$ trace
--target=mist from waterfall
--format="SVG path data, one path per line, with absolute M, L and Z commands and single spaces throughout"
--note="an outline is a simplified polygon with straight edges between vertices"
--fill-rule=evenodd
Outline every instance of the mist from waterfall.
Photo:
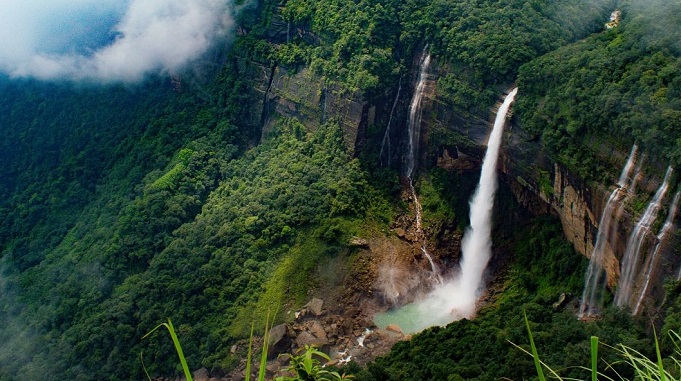
M 669 185 L 669 179 L 673 169 L 669 167 L 665 175 L 663 182 L 634 228 L 628 239 L 625 253 L 622 260 L 621 273 L 618 283 L 617 291 L 615 295 L 615 302 L 617 306 L 621 307 L 625 306 L 634 307 L 632 298 L 634 282 L 639 266 L 641 250 L 644 242 L 651 233 L 650 228 L 655 221 L 661 208 L 661 204 L 667 192 Z
M 600 219 L 596 239 L 585 276 L 585 282 L 578 316 L 581 318 L 598 314 L 598 309 L 602 304 L 602 300 L 605 284 L 603 280 L 603 269 L 602 264 L 606 245 L 614 246 L 617 219 L 616 217 L 621 209 L 624 199 L 634 185 L 637 175 L 632 176 L 632 172 L 637 159 L 638 145 L 633 145 L 626 163 L 620 175 L 617 185 L 609 197 Z
M 646 260 L 646 270 L 644 274 L 645 280 L 642 288 L 639 293 L 635 306 L 632 312 L 636 316 L 639 312 L 643 301 L 646 296 L 653 275 L 658 267 L 660 256 L 660 251 L 663 246 L 672 235 L 675 226 L 674 222 L 678 209 L 678 204 L 681 194 L 681 190 L 675 194 L 666 219 L 664 224 L 658 233 L 657 237 L 657 242 L 650 256 Z

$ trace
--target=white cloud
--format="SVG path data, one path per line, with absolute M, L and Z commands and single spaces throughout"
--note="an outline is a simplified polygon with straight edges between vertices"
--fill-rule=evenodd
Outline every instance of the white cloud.
M 32 77 L 40 79 L 57 79 L 135 82 L 150 73 L 178 70 L 208 50 L 214 41 L 225 35 L 232 23 L 229 6 L 227 0 L 64 0 L 57 1 L 43 0 L 0 0 L 0 70 L 14 77 Z

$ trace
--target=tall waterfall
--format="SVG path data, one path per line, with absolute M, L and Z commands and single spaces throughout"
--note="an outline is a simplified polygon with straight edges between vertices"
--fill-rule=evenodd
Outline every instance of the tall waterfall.
M 664 243 L 671 237 L 675 226 L 674 222 L 677 212 L 679 199 L 681 195 L 681 192 L 677 192 L 674 197 L 664 224 L 657 235 L 657 242 L 652 253 L 646 260 L 645 280 L 642 288 L 639 293 L 637 301 L 633 310 L 633 314 L 636 315 L 639 313 L 643 300 L 647 294 L 651 279 L 658 265 L 660 251 Z
M 506 116 L 518 90 L 516 87 L 506 97 L 498 111 L 483 162 L 479 184 L 471 200 L 470 218 L 471 224 L 463 239 L 461 267 L 458 275 L 435 287 L 425 299 L 388 313 L 374 315 L 374 321 L 380 326 L 392 323 L 397 324 L 407 333 L 417 332 L 433 325 L 443 325 L 459 319 L 472 317 L 476 311 L 476 304 L 483 281 L 484 270 L 491 256 L 491 228 L 494 197 L 497 186 L 496 169 Z
M 622 260 L 621 273 L 615 297 L 615 301 L 616 305 L 621 307 L 627 305 L 633 308 L 634 307 L 632 299 L 634 281 L 638 270 L 641 251 L 643 244 L 647 237 L 651 234 L 650 229 L 656 219 L 669 186 L 669 178 L 673 169 L 669 167 L 664 178 L 663 182 L 634 228 L 628 239 L 625 253 Z
M 506 97 L 497 113 L 493 130 L 488 141 L 488 145 L 481 171 L 481 176 L 476 190 L 470 202 L 470 226 L 465 233 L 462 242 L 461 273 L 459 279 L 458 305 L 457 309 L 463 318 L 474 315 L 478 289 L 481 287 L 483 273 L 491 256 L 492 243 L 491 239 L 492 211 L 494 203 L 494 197 L 497 187 L 497 179 L 496 168 L 506 115 L 519 89 L 514 88 Z
M 408 131 L 408 147 L 404 160 L 404 174 L 408 180 L 410 192 L 413 200 L 415 209 L 416 231 L 416 235 L 421 244 L 421 251 L 429 262 L 434 278 L 437 283 L 442 283 L 441 272 L 426 249 L 426 241 L 423 233 L 422 224 L 422 208 L 414 187 L 413 180 L 413 173 L 416 166 L 416 159 L 418 155 L 418 147 L 420 139 L 420 135 L 422 111 L 422 100 L 426 86 L 427 72 L 431 59 L 431 57 L 427 50 L 428 46 L 426 46 L 423 51 L 420 61 L 417 83 L 409 107 L 409 115 L 407 127 Z
M 603 276 L 603 271 L 602 264 L 606 245 L 611 242 L 614 236 L 615 226 L 611 226 L 622 205 L 622 201 L 627 194 L 626 189 L 632 189 L 636 176 L 631 177 L 637 155 L 638 148 L 635 144 L 631 150 L 630 154 L 620 176 L 617 186 L 613 191 L 609 197 L 600 219 L 599 226 L 593 250 L 590 258 L 590 262 L 585 275 L 585 282 L 580 306 L 579 315 L 580 318 L 597 314 L 598 307 L 602 304 L 600 300 L 604 286 L 601 280 Z

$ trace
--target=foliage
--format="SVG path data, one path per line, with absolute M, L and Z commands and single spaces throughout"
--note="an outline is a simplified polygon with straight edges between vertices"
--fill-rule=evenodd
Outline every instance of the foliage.
M 650 13 L 637 13 L 639 6 L 625 2 L 621 26 L 590 37 L 580 43 L 564 47 L 526 64 L 519 69 L 518 85 L 521 90 L 515 108 L 519 115 L 522 128 L 544 143 L 558 160 L 586 179 L 598 179 L 608 171 L 615 172 L 621 165 L 600 165 L 601 162 L 615 164 L 609 151 L 603 153 L 601 146 L 606 143 L 626 152 L 635 141 L 655 159 L 669 162 L 675 166 L 681 164 L 681 146 L 677 138 L 681 127 L 681 99 L 677 91 L 681 82 L 681 59 L 661 34 L 658 40 L 652 41 L 645 23 Z M 664 18 L 679 17 L 679 13 L 672 12 Z M 650 43 L 642 45 L 642 39 Z M 611 172 L 611 179 L 617 175 Z
M 290 377 L 285 376 L 276 378 L 276 381 L 335 381 L 348 380 L 354 378 L 352 375 L 340 374 L 337 372 L 324 369 L 319 359 L 330 361 L 329 356 L 313 347 L 306 344 L 305 348 L 300 348 L 297 355 L 283 355 L 289 358 L 290 364 L 288 368 L 289 372 L 293 373 L 296 376 Z
M 605 371 L 598 371 L 598 350 L 599 340 L 597 336 L 591 336 L 591 367 L 583 369 L 591 371 L 591 380 L 596 381 L 599 376 L 608 380 L 619 379 L 623 381 L 631 379 L 636 380 L 648 380 L 661 381 L 678 379 L 679 371 L 681 371 L 681 361 L 673 355 L 663 359 L 659 347 L 659 342 L 656 335 L 654 341 L 655 352 L 654 359 L 624 344 L 620 344 L 614 347 L 604 344 L 606 348 L 613 349 L 620 359 L 612 364 L 604 360 L 605 366 Z M 536 367 L 538 376 L 541 381 L 546 380 L 542 369 L 545 368 L 551 373 L 553 378 L 561 381 L 567 379 L 574 380 L 576 379 L 562 377 L 559 370 L 555 370 L 541 360 L 534 344 L 533 335 L 527 317 L 525 318 L 531 349 L 531 353 L 516 345 L 515 346 L 532 357 Z M 670 336 L 676 347 L 675 356 L 681 355 L 678 344 L 681 339 L 679 335 L 670 330 Z M 614 367 L 619 367 L 624 364 L 628 365 L 633 373 L 629 371 L 630 377 L 617 371 Z
M 189 381 L 194 381 L 191 373 L 189 370 L 181 345 L 178 338 L 171 320 L 169 318 L 167 323 L 162 323 L 157 326 L 146 334 L 142 339 L 146 338 L 158 329 L 164 327 L 168 330 L 174 345 L 180 361 L 185 378 Z M 147 373 L 147 377 L 151 380 L 151 379 Z
M 434 327 L 415 335 L 411 340 L 397 343 L 389 355 L 380 358 L 363 370 L 356 373 L 359 380 L 449 380 L 472 379 L 528 379 L 536 376 L 532 359 L 516 349 L 508 342 L 525 342 L 527 337 L 523 315 L 526 311 L 539 352 L 549 354 L 542 360 L 564 371 L 565 377 L 587 377 L 591 372 L 569 366 L 576 364 L 587 364 L 590 360 L 590 347 L 582 342 L 593 334 L 609 342 L 620 342 L 636 348 L 650 348 L 650 344 L 641 328 L 634 324 L 628 314 L 614 309 L 607 310 L 600 321 L 580 322 L 571 310 L 556 310 L 552 305 L 562 292 L 570 294 L 581 289 L 581 285 L 571 286 L 565 283 L 559 269 L 550 269 L 555 258 L 549 253 L 562 251 L 566 245 L 559 226 L 550 220 L 542 220 L 522 229 L 514 239 L 520 243 L 512 249 L 515 260 L 508 271 L 503 291 L 493 302 L 482 309 L 474 320 L 461 320 L 444 327 Z M 566 258 L 571 261 L 569 272 L 580 278 L 584 272 L 585 260 L 573 253 Z M 603 350 L 601 354 L 605 361 L 613 362 L 618 358 L 613 350 Z M 539 242 L 543 244 L 534 251 L 528 253 L 527 249 Z M 521 279 L 530 277 L 539 278 L 530 284 Z M 531 262 L 536 263 L 537 269 L 526 265 Z

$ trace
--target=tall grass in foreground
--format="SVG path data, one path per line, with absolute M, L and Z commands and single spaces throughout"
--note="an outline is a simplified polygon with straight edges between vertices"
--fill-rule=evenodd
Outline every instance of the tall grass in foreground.
M 171 321 L 169 318 L 167 323 L 162 323 L 157 326 L 142 337 L 142 339 L 146 338 L 161 327 L 165 327 L 168 331 L 174 344 L 177 353 L 183 369 L 183 371 L 187 381 L 193 381 L 192 375 L 188 367 L 185 357 L 183 353 L 182 348 Z M 140 352 L 140 359 L 141 359 L 144 371 L 148 379 L 151 381 L 151 378 L 145 368 L 142 358 L 142 354 Z
M 142 337 L 143 340 L 160 328 L 165 327 L 168 331 L 174 344 L 177 353 L 186 379 L 188 381 L 193 381 L 193 377 L 189 369 L 180 343 L 170 318 L 167 323 L 161 323 Z M 257 381 L 265 381 L 265 375 L 268 349 L 269 345 L 269 332 L 272 327 L 269 320 L 269 312 L 265 324 L 265 331 L 263 337 L 263 343 L 260 361 L 260 366 Z M 251 329 L 247 356 L 245 381 L 250 381 L 252 364 L 253 350 L 253 342 L 254 324 L 252 324 Z M 145 374 L 150 381 L 152 380 L 145 367 L 141 352 L 140 358 L 143 368 Z M 274 320 L 273 318 L 272 325 Z
M 340 381 L 353 379 L 354 375 L 340 374 L 337 372 L 323 369 L 320 358 L 326 361 L 330 360 L 329 356 L 313 347 L 308 345 L 300 349 L 297 355 L 283 355 L 289 357 L 290 363 L 288 370 L 293 376 L 289 377 L 285 376 L 276 377 L 275 381 Z M 182 366 L 185 377 L 187 381 L 193 381 L 193 377 L 189 369 L 180 343 L 170 319 L 169 318 L 167 323 L 161 323 L 141 338 L 144 339 L 160 328 L 165 327 L 168 331 L 171 337 Z M 269 348 L 269 343 L 270 333 L 274 323 L 274 319 L 270 322 L 270 317 L 268 312 L 265 323 L 265 329 L 263 337 L 263 342 L 260 360 L 260 364 L 257 381 L 265 381 L 267 360 Z M 255 323 L 253 323 L 250 332 L 249 343 L 246 362 L 245 377 L 245 381 L 251 381 L 251 374 L 253 357 L 254 329 Z M 143 368 L 145 374 L 150 381 L 152 380 L 146 369 L 143 362 L 142 353 L 140 353 L 140 358 Z M 0 381 L 2 381 L 2 377 L 0 374 Z
M 606 344 L 601 344 L 615 350 L 622 360 L 617 362 L 627 364 L 634 369 L 634 378 L 630 380 L 622 376 L 613 368 L 613 364 L 606 364 L 604 371 L 612 370 L 616 376 L 614 377 L 598 371 L 598 348 L 599 342 L 598 337 L 592 336 L 590 341 L 591 357 L 590 368 L 580 367 L 591 371 L 591 381 L 597 381 L 599 377 L 608 381 L 681 381 L 680 373 L 681 367 L 681 362 L 677 357 L 671 356 L 666 359 L 662 358 L 656 333 L 654 339 L 656 356 L 654 360 L 647 357 L 638 351 L 622 344 L 613 347 Z M 551 377 L 561 381 L 580 381 L 572 378 L 563 378 L 554 370 L 540 359 L 526 314 L 524 316 L 530 343 L 530 352 L 515 344 L 510 343 L 533 358 L 539 380 L 545 381 L 544 368 L 550 373 Z M 676 349 L 674 354 L 681 355 L 681 336 L 670 330 L 669 334 Z M 665 368 L 665 362 L 671 365 L 675 372 L 670 372 L 669 367 Z

